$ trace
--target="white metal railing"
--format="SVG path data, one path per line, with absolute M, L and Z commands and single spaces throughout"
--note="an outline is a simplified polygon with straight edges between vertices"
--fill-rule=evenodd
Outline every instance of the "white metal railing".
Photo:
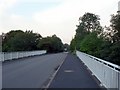
M 44 54 L 46 53 L 46 50 L 42 50 L 40 51 L 27 51 L 13 52 L 0 52 L 0 61 L 4 61 L 8 60 L 19 59 L 20 58 L 32 56 Z
M 101 82 L 101 86 L 102 85 L 109 89 L 112 88 L 117 88 L 117 90 L 120 90 L 120 66 L 116 65 L 111 63 L 95 57 L 81 52 L 80 51 L 76 51 L 77 56 L 81 59 L 84 63 L 92 72 L 99 80 Z

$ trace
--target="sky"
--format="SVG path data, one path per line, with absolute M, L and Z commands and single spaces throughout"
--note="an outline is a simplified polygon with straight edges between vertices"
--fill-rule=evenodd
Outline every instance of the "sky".
M 63 42 L 63 43 L 67 43 L 69 44 L 71 40 L 74 36 L 75 35 L 76 25 L 80 24 L 79 23 L 78 19 L 84 14 L 87 12 L 93 13 L 100 16 L 101 20 L 100 21 L 102 26 L 109 26 L 110 16 L 112 14 L 116 14 L 118 10 L 118 1 L 120 0 L 0 0 L 0 34 L 3 33 L 9 32 L 11 30 L 22 30 L 24 31 L 29 30 L 33 30 L 33 32 L 41 34 L 43 37 L 50 36 L 54 35 L 55 34 L 59 37 L 60 37 Z

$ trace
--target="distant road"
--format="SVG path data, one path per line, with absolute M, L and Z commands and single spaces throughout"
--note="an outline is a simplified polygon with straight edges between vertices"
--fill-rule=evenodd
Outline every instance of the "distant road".
M 2 66 L 3 72 L 2 71 L 3 76 L 2 74 L 3 78 L 2 76 L 3 81 L 2 86 L 3 84 L 3 88 L 41 88 L 42 86 L 46 81 L 54 72 L 55 68 L 60 65 L 63 60 L 65 60 L 65 59 L 67 55 L 67 53 L 57 53 L 59 54 L 54 54 L 38 56 L 26 58 L 8 62 L 3 63 L 3 68 Z

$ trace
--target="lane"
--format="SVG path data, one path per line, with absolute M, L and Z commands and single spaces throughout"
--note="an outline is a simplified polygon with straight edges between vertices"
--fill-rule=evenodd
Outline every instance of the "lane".
M 61 53 L 57 54 L 53 54 L 49 55 L 38 56 L 27 58 L 22 59 L 14 61 L 3 63 L 2 68 L 2 75 L 3 77 L 2 76 L 3 81 L 2 79 L 3 83 L 2 81 L 3 88 L 40 88 L 49 77 L 53 74 L 56 67 L 66 58 L 67 54 L 65 53 Z
M 88 71 L 81 61 L 75 56 L 70 54 L 69 53 L 65 60 L 63 64 L 59 70 L 59 72 L 57 73 L 49 87 L 50 88 L 98 88 L 96 89 L 100 88 L 96 82 L 94 78 L 93 80 L 93 78 Z

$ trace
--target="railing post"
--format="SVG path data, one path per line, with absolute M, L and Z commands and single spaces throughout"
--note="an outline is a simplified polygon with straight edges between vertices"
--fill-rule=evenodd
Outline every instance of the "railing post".
M 19 55 L 17 51 L 17 60 L 19 57 L 18 55 Z
M 12 60 L 12 51 L 10 54 L 10 60 Z
M 2 52 L 3 53 L 2 57 L 3 55 L 3 62 L 5 59 L 5 54 L 6 53 Z

